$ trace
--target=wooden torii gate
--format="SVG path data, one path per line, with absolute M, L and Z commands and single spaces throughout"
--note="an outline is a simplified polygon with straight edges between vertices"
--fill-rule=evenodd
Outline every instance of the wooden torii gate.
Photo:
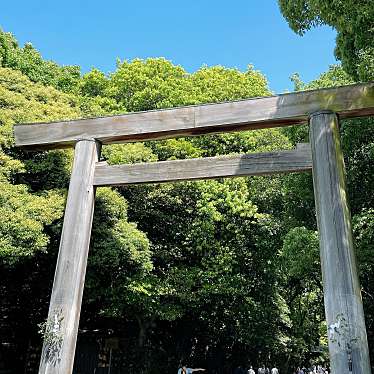
M 47 322 L 51 324 L 50 335 L 44 341 L 39 374 L 72 374 L 94 207 L 95 188 L 99 186 L 201 179 L 303 171 L 313 169 L 313 176 L 320 246 L 326 316 L 328 329 L 330 361 L 333 374 L 371 374 L 363 308 L 353 246 L 350 213 L 347 204 L 344 163 L 340 144 L 339 119 L 374 115 L 374 83 L 368 83 L 334 88 L 286 94 L 276 96 L 216 104 L 192 106 L 127 114 L 123 115 L 44 124 L 18 125 L 14 128 L 16 145 L 33 150 L 69 147 L 75 147 L 75 152 L 56 269 Z M 98 161 L 101 145 L 108 144 L 256 129 L 303 124 L 308 121 L 310 131 L 310 145 L 299 146 L 295 150 L 237 156 L 217 157 L 127 165 L 110 166 Z

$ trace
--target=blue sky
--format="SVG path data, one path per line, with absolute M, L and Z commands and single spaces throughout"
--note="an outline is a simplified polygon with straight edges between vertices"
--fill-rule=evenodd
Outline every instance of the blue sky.
M 204 64 L 211 65 L 221 65 L 245 70 L 248 64 L 252 64 L 268 78 L 271 89 L 276 93 L 292 90 L 293 86 L 289 79 L 292 73 L 299 72 L 304 81 L 312 80 L 328 68 L 330 64 L 336 63 L 334 56 L 335 31 L 327 27 L 323 27 L 310 31 L 303 38 L 293 33 L 281 15 L 276 0 L 234 0 L 230 1 L 212 0 L 199 1 L 143 0 L 132 1 L 124 0 L 66 0 L 62 1 L 42 0 L 2 1 L 0 13 L 0 27 L 13 33 L 22 45 L 29 40 L 42 54 L 44 58 L 51 59 L 61 64 L 76 64 L 81 66 L 84 73 L 94 66 L 105 72 L 114 71 L 117 58 L 124 59 L 155 57 L 164 57 L 192 72 Z

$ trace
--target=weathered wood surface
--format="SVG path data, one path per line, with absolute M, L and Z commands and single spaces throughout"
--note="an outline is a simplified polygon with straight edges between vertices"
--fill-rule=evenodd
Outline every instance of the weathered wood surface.
M 368 83 L 334 88 L 292 93 L 269 97 L 215 104 L 193 106 L 162 110 L 133 113 L 116 116 L 50 123 L 46 124 L 20 125 L 15 126 L 14 131 L 17 146 L 27 146 L 32 149 L 54 148 L 72 146 L 79 139 L 88 137 L 96 139 L 105 144 L 183 136 L 273 127 L 296 124 L 306 123 L 310 114 L 318 110 L 327 109 L 338 113 L 341 118 L 370 115 L 374 115 L 374 83 Z
M 365 323 L 362 302 L 353 245 L 350 213 L 348 208 L 343 155 L 341 149 L 337 115 L 325 112 L 312 115 L 310 121 L 310 140 L 312 149 L 314 189 L 320 240 L 320 249 L 323 279 L 326 317 L 328 326 L 330 359 L 332 374 L 371 374 Z
M 109 166 L 105 163 L 98 163 L 95 170 L 94 185 L 98 186 L 169 182 L 187 180 L 208 179 L 222 177 L 233 177 L 253 175 L 263 175 L 277 173 L 293 172 L 309 170 L 312 168 L 311 152 L 309 144 L 300 144 L 296 150 L 282 151 L 266 153 L 237 155 L 220 157 L 209 157 L 207 158 L 165 161 L 150 163 L 130 164 Z
M 54 353 L 49 351 L 53 347 L 45 340 L 38 374 L 71 374 L 73 369 L 74 357 L 79 321 L 90 238 L 94 206 L 95 190 L 93 183 L 94 172 L 100 146 L 93 140 L 81 140 L 76 144 L 74 161 L 66 206 L 62 234 L 48 317 L 57 335 L 63 337 L 62 347 L 55 347 Z

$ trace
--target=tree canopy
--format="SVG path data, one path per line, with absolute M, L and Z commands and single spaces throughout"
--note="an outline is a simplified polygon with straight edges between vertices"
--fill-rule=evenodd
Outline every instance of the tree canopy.
M 372 0 L 278 0 L 282 12 L 292 30 L 301 35 L 313 28 L 323 24 L 328 25 L 336 29 L 337 33 L 335 55 L 342 63 L 344 70 L 350 74 L 355 80 L 368 81 L 374 79 L 374 5 Z
M 116 364 L 132 373 L 157 373 L 173 371 L 180 360 L 206 366 L 211 370 L 240 364 L 276 362 L 285 370 L 301 362 L 324 357 L 312 351 L 312 347 L 326 344 L 326 336 L 311 174 L 303 173 L 294 175 L 244 178 L 98 189 L 80 330 L 119 336 L 123 353 Z M 96 69 L 82 75 L 78 67 L 63 67 L 43 59 L 31 45 L 20 48 L 11 34 L 1 32 L 0 37 L 0 211 L 0 257 L 1 281 L 0 318 L 0 340 L 11 346 L 2 359 L 14 359 L 17 372 L 23 372 L 30 348 L 40 346 L 37 324 L 46 318 L 60 236 L 72 158 L 71 149 L 28 153 L 14 147 L 12 128 L 14 124 L 78 118 L 269 95 L 270 91 L 265 77 L 251 66 L 244 72 L 219 66 L 203 67 L 192 74 L 162 58 L 118 62 L 116 70 L 108 75 Z M 102 157 L 110 164 L 144 162 L 287 149 L 309 138 L 305 127 L 286 128 L 103 146 Z M 374 189 L 373 119 L 344 120 L 341 131 L 347 168 L 348 182 L 366 314 L 374 315 L 371 299 L 374 289 L 372 275 L 373 265 L 374 199 L 368 192 Z M 346 84 L 354 81 L 338 66 L 334 66 L 313 82 L 303 83 L 300 77 L 294 75 L 295 89 L 311 89 Z M 369 332 L 374 329 L 370 319 L 368 323 Z

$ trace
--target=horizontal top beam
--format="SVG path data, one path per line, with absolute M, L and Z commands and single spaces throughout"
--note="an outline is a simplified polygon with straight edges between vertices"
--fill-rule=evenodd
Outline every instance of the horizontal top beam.
M 131 113 L 122 115 L 58 122 L 21 125 L 16 125 L 14 129 L 16 145 L 37 149 L 56 148 L 73 146 L 77 140 L 84 138 L 92 138 L 106 144 L 196 135 L 274 127 L 305 123 L 311 113 L 322 110 L 330 110 L 338 114 L 342 118 L 374 115 L 374 82 L 371 83 L 352 85 L 326 89 L 305 91 L 260 98 L 222 103 L 182 107 L 170 109 Z

